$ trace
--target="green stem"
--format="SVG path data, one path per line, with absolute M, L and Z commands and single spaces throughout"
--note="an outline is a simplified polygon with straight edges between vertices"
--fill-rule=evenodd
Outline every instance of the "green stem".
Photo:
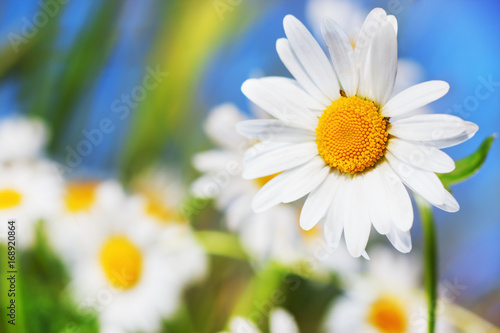
M 435 333 L 437 295 L 437 281 L 438 275 L 437 260 L 437 244 L 436 231 L 434 219 L 431 206 L 421 198 L 418 196 L 416 201 L 418 206 L 422 222 L 423 238 L 424 266 L 424 279 L 428 302 L 428 333 Z

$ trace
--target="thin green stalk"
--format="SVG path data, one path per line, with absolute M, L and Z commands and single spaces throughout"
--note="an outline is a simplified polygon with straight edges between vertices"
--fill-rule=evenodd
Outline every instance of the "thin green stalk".
M 437 296 L 437 282 L 438 278 L 437 257 L 438 256 L 436 231 L 434 219 L 431 206 L 421 198 L 418 196 L 416 201 L 418 206 L 422 222 L 423 238 L 424 268 L 424 280 L 428 301 L 428 333 L 435 333 Z

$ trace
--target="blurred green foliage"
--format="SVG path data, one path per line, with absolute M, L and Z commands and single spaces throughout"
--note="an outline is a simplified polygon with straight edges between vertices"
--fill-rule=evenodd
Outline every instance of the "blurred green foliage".
M 43 223 L 38 223 L 36 230 L 36 237 L 34 246 L 26 250 L 16 249 L 16 266 L 17 270 L 16 279 L 16 326 L 6 323 L 3 303 L 1 315 L 0 331 L 8 333 L 43 333 L 52 332 L 77 333 L 98 332 L 98 324 L 95 315 L 88 312 L 82 313 L 67 291 L 67 286 L 70 280 L 66 269 L 60 260 L 47 243 L 43 230 Z M 0 267 L 7 268 L 7 248 L 3 243 L 0 247 Z M 0 284 L 0 293 L 4 299 L 8 289 L 7 280 L 2 277 Z

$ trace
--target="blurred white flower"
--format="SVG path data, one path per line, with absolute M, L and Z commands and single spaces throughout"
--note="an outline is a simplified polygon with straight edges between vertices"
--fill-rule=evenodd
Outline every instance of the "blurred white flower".
M 278 308 L 273 310 L 270 314 L 270 333 L 297 333 L 299 332 L 297 324 L 295 320 L 291 314 L 280 308 Z M 249 320 L 245 318 L 239 317 L 234 317 L 229 324 L 230 328 L 230 333 L 260 333 L 260 330 Z
M 143 203 L 144 214 L 160 223 L 187 223 L 185 217 L 181 216 L 181 207 L 186 194 L 186 190 L 179 180 L 179 176 L 175 175 L 172 171 L 156 167 L 148 170 L 135 178 L 132 183 L 132 188 L 134 193 L 138 194 Z
M 32 245 L 34 238 L 34 224 L 40 220 L 50 221 L 56 215 L 61 203 L 62 183 L 57 172 L 50 163 L 41 160 L 37 161 L 19 161 L 0 164 L 0 219 L 5 224 L 0 231 L 0 241 L 6 242 L 7 227 L 6 226 L 7 220 L 12 219 L 16 221 L 16 245 L 23 247 Z
M 71 184 L 68 189 L 66 200 L 66 210 L 59 220 L 51 224 L 52 242 L 69 268 L 72 280 L 70 288 L 81 308 L 95 311 L 99 319 L 102 332 L 125 331 L 154 331 L 158 329 L 162 319 L 171 315 L 177 310 L 184 287 L 203 276 L 206 270 L 206 258 L 204 252 L 197 244 L 187 223 L 158 223 L 145 213 L 144 200 L 139 196 L 128 196 L 117 182 L 108 181 L 100 183 Z M 79 185 L 77 193 L 73 192 Z
M 327 332 L 346 333 L 356 332 L 371 333 L 414 333 L 427 331 L 427 310 L 425 294 L 420 290 L 419 279 L 420 274 L 418 260 L 410 256 L 401 256 L 385 248 L 379 247 L 371 251 L 371 260 L 366 262 L 368 269 L 364 276 L 360 275 L 352 279 L 344 295 L 336 299 L 328 314 L 326 324 Z M 436 333 L 456 332 L 445 317 L 438 317 Z
M 86 180 L 73 180 L 66 182 L 63 186 L 63 192 L 59 209 L 56 216 L 48 221 L 47 226 L 47 235 L 51 244 L 56 251 L 68 262 L 78 259 L 78 251 L 65 251 L 73 245 L 73 240 L 79 236 L 79 230 L 78 226 L 83 225 L 93 220 L 100 219 L 104 212 L 122 211 L 124 205 L 127 201 L 127 195 L 122 187 L 117 181 L 111 180 L 102 181 L 98 180 L 84 179 Z M 138 203 L 134 204 L 138 207 Z
M 286 263 L 294 262 L 300 258 L 301 249 L 297 246 L 301 241 L 302 236 L 297 226 L 298 212 L 296 207 L 280 205 L 263 213 L 255 214 L 251 208 L 251 202 L 253 197 L 266 182 L 272 179 L 273 175 L 254 180 L 246 180 L 241 178 L 241 171 L 242 155 L 246 148 L 254 143 L 244 138 L 234 130 L 237 123 L 248 118 L 232 104 L 224 104 L 211 111 L 205 125 L 205 131 L 212 141 L 217 145 L 216 149 L 196 154 L 193 159 L 193 166 L 204 174 L 192 184 L 192 190 L 196 196 L 204 198 L 215 198 L 217 208 L 224 212 L 227 225 L 231 231 L 238 231 L 243 245 L 251 255 L 255 256 L 259 260 L 272 259 Z M 254 110 L 257 114 L 260 110 Z
M 32 159 L 40 157 L 41 155 L 47 139 L 47 131 L 41 120 L 18 117 L 13 118 L 8 118 L 0 120 L 0 162 L 6 162 Z

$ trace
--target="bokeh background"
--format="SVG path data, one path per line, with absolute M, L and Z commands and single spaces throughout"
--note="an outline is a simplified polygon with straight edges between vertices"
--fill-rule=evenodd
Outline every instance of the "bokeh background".
M 154 163 L 176 170 L 186 185 L 198 175 L 191 165 L 193 153 L 212 147 L 202 129 L 203 121 L 212 108 L 222 103 L 230 102 L 250 113 L 250 105 L 239 89 L 246 78 L 264 75 L 289 75 L 275 52 L 275 40 L 283 36 L 282 19 L 287 14 L 293 14 L 312 29 L 317 22 L 311 22 L 307 12 L 307 0 L 256 0 L 226 1 L 200 0 L 44 1 L 57 3 L 48 21 L 37 18 L 37 12 L 46 11 L 43 0 L 12 1 L 0 0 L 0 118 L 18 115 L 36 116 L 45 120 L 50 132 L 47 154 L 63 166 L 73 162 L 70 151 L 84 138 L 82 131 L 98 128 L 103 118 L 110 118 L 113 128 L 91 152 L 72 165 L 66 178 L 118 178 L 126 184 L 133 176 Z M 479 131 L 473 139 L 446 151 L 455 159 L 462 158 L 474 151 L 485 137 L 500 131 L 500 2 L 485 0 L 469 1 L 465 0 L 378 0 L 357 2 L 368 11 L 375 7 L 382 7 L 397 17 L 399 22 L 399 55 L 415 62 L 422 68 L 421 81 L 436 79 L 448 81 L 452 89 L 446 96 L 432 105 L 433 112 L 454 114 L 479 125 Z M 441 280 L 457 281 L 465 287 L 455 302 L 500 325 L 500 171 L 500 145 L 496 141 L 483 168 L 471 179 L 453 188 L 454 195 L 461 204 L 460 213 L 452 214 L 436 211 L 439 240 Z M 146 75 L 158 76 L 158 84 L 141 95 L 136 95 Z M 420 251 L 421 237 L 419 222 L 412 231 L 416 251 Z M 478 98 L 477 91 L 486 89 L 490 92 L 486 98 Z

